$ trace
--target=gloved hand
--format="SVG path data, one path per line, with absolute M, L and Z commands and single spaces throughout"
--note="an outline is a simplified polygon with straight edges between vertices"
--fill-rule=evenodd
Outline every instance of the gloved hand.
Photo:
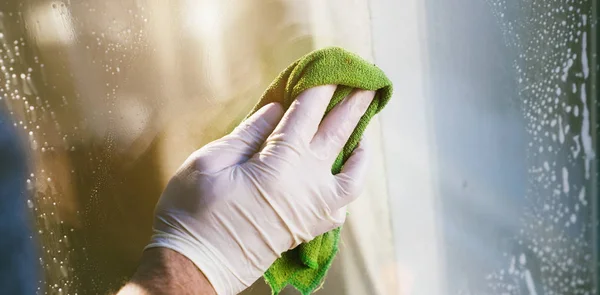
M 203 272 L 218 294 L 237 294 L 257 280 L 282 253 L 341 225 L 345 221 L 346 206 L 360 194 L 366 171 L 366 154 L 363 142 L 357 147 L 338 175 L 332 175 L 331 166 L 374 96 L 372 91 L 355 91 L 333 109 L 321 120 L 336 87 L 328 85 L 310 89 L 300 94 L 285 113 L 279 104 L 272 103 L 265 106 L 243 122 L 228 135 L 205 146 L 193 153 L 171 179 L 156 206 L 152 240 L 146 248 L 165 247 L 176 251 L 187 257 Z

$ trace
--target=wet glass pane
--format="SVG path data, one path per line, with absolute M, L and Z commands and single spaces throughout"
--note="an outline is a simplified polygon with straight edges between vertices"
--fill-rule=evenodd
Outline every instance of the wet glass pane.
M 438 186 L 439 218 L 448 294 L 597 294 L 598 272 L 597 75 L 597 53 L 593 47 L 597 35 L 593 1 L 433 1 L 429 1 L 426 12 L 428 20 L 427 38 L 430 50 L 429 82 L 428 86 L 435 146 Z
M 53 1 L 29 0 L 0 2 L 0 104 L 22 140 L 30 167 L 23 196 L 33 218 L 44 278 L 38 282 L 38 294 L 106 294 L 119 288 L 132 274 L 151 232 L 152 210 L 169 177 L 192 151 L 225 134 L 243 118 L 272 79 L 285 67 L 303 54 L 328 44 L 346 47 L 377 63 L 389 74 L 397 89 L 392 101 L 369 132 L 375 153 L 366 193 L 350 210 L 341 249 L 321 294 L 432 294 L 432 286 L 442 294 L 596 294 L 598 290 L 598 122 L 597 3 L 593 1 L 410 0 L 402 1 L 369 0 L 341 1 L 142 1 Z M 269 294 L 264 285 L 258 284 L 247 293 Z

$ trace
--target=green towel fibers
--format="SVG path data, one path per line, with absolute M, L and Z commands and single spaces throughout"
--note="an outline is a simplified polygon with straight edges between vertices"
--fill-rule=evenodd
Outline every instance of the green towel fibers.
M 331 47 L 312 52 L 299 59 L 287 68 L 272 82 L 250 114 L 267 104 L 273 102 L 279 102 L 286 110 L 301 92 L 309 88 L 321 85 L 334 84 L 338 86 L 327 108 L 327 113 L 354 89 L 376 90 L 375 97 L 332 166 L 332 173 L 339 173 L 344 163 L 348 158 L 358 143 L 370 119 L 381 110 L 390 98 L 392 93 L 392 84 L 380 69 L 356 55 L 338 47 Z M 341 228 L 337 228 L 282 254 L 281 258 L 277 259 L 263 276 L 272 289 L 274 294 L 279 293 L 288 283 L 305 295 L 309 294 L 319 287 L 337 252 Z

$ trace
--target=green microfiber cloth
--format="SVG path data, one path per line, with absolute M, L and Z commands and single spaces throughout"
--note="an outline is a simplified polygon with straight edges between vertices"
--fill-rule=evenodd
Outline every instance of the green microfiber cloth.
M 377 91 L 375 97 L 332 166 L 332 173 L 337 174 L 360 140 L 363 132 L 371 118 L 383 108 L 390 98 L 392 93 L 392 83 L 379 68 L 356 55 L 338 47 L 330 47 L 314 51 L 302 57 L 289 66 L 273 81 L 249 115 L 253 113 L 268 103 L 275 102 L 281 103 L 284 109 L 288 108 L 292 102 L 302 91 L 319 85 L 334 84 L 338 86 L 327 108 L 327 113 L 338 103 L 355 89 L 363 89 Z M 323 279 L 337 252 L 341 228 L 337 228 L 282 254 L 270 267 L 264 275 L 265 280 L 270 286 L 274 294 L 279 293 L 288 283 L 305 295 L 310 294 L 322 284 Z

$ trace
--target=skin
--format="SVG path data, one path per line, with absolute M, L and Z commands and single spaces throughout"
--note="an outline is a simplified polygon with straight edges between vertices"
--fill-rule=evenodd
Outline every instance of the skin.
M 186 294 L 216 295 L 215 291 L 205 276 L 189 259 L 175 251 L 164 248 L 155 248 L 144 251 L 140 264 L 136 272 L 129 282 L 117 295 L 148 295 L 171 294 Z
M 269 108 L 265 115 L 266 117 L 274 117 L 279 123 L 275 130 L 278 134 L 285 133 L 293 134 L 293 139 L 306 141 L 315 146 L 319 154 L 329 158 L 333 161 L 348 139 L 357 123 L 374 96 L 374 92 L 368 91 L 359 91 L 350 95 L 351 99 L 346 100 L 339 104 L 321 121 L 320 120 L 335 89 L 335 85 L 327 85 L 313 88 L 303 92 L 285 113 L 279 105 Z M 139 267 L 130 281 L 119 291 L 116 295 L 148 295 L 171 294 L 187 294 L 216 295 L 215 290 L 202 272 L 189 259 L 175 251 L 164 248 L 154 248 L 144 251 Z M 219 166 L 224 163 L 214 163 Z M 355 177 L 360 179 L 365 177 Z

